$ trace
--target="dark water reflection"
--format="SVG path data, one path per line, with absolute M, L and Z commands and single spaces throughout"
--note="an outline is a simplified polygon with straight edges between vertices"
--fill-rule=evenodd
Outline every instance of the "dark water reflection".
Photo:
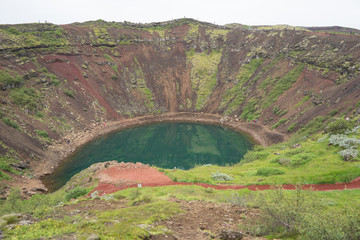
M 64 185 L 72 176 L 96 162 L 101 162 L 113 160 L 128 162 L 140 162 L 164 168 L 175 168 L 188 169 L 192 168 L 196 165 L 210 164 L 223 166 L 227 164 L 238 163 L 250 147 L 251 149 L 253 145 L 249 138 L 231 130 L 220 126 L 189 123 L 159 123 L 155 124 L 140 126 L 128 129 L 94 140 L 80 149 L 60 166 L 56 170 L 53 174 L 47 176 L 43 179 L 48 188 L 52 191 L 57 189 Z

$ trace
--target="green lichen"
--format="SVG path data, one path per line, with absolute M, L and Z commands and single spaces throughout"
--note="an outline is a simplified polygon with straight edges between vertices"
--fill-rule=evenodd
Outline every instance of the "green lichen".
M 153 94 L 151 90 L 147 87 L 144 74 L 141 66 L 140 66 L 135 57 L 134 62 L 135 62 L 134 66 L 134 69 L 130 71 L 129 69 L 125 68 L 125 73 L 126 71 L 130 79 L 131 88 L 135 90 L 140 93 L 140 94 L 144 100 L 144 103 L 150 113 L 151 112 L 155 110 L 155 108 L 153 98 Z
M 225 42 L 226 40 L 226 35 L 228 34 L 229 30 L 225 29 L 208 29 L 207 31 L 206 29 L 206 34 L 210 36 L 210 40 L 217 40 L 218 38 L 222 38 Z
M 18 25 L 14 25 L 0 29 L 0 33 L 1 39 L 0 49 L 16 49 L 38 47 L 49 47 L 54 46 L 58 47 L 67 45 L 68 43 L 65 36 L 62 28 L 58 26 L 50 24 L 20 24 Z
M 288 72 L 285 76 L 281 78 L 276 81 L 272 81 L 272 83 L 273 87 L 269 91 L 266 97 L 263 101 L 262 104 L 262 108 L 264 109 L 268 107 L 272 104 L 277 101 L 278 97 L 292 86 L 292 85 L 298 78 L 302 72 L 305 66 L 305 64 L 300 64 Z
M 195 92 L 197 96 L 196 105 L 196 109 L 199 110 L 204 107 L 206 103 L 213 91 L 216 85 L 217 81 L 217 74 L 218 66 L 220 62 L 222 51 L 213 51 L 209 54 L 203 53 L 197 53 L 191 52 L 191 54 L 187 54 L 188 58 L 188 62 L 191 66 L 191 82 L 193 91 Z
M 248 88 L 243 85 L 248 82 L 258 68 L 262 65 L 263 61 L 262 57 L 258 59 L 253 58 L 249 63 L 244 65 L 240 68 L 239 73 L 236 77 L 235 79 L 232 87 L 226 90 L 223 96 L 222 100 L 220 104 L 220 108 L 224 108 L 227 105 L 226 113 L 229 114 L 233 112 L 238 108 L 240 104 L 242 104 L 246 97 L 245 94 L 245 90 Z

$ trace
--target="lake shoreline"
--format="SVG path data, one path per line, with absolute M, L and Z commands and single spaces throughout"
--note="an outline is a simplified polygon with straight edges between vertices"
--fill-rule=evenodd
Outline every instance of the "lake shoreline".
M 179 112 L 181 113 L 168 113 L 157 115 L 149 115 L 127 119 L 103 123 L 89 129 L 67 135 L 50 146 L 46 151 L 43 158 L 36 162 L 30 167 L 33 169 L 34 179 L 40 179 L 44 176 L 52 173 L 65 159 L 73 154 L 78 148 L 99 137 L 108 135 L 108 134 L 125 129 L 142 125 L 163 122 L 187 122 L 209 124 L 219 125 L 227 127 L 233 130 L 247 135 L 256 143 L 262 146 L 268 146 L 286 140 L 288 136 L 270 130 L 265 126 L 259 122 L 255 123 L 251 122 L 242 122 L 230 117 L 226 117 L 217 114 L 199 113 Z

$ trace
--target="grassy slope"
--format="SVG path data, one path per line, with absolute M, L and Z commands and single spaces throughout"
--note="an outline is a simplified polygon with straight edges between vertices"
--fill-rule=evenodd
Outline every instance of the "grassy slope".
M 81 206 L 91 206 L 93 200 L 85 199 L 70 202 L 66 202 L 64 198 L 65 193 L 61 190 L 55 193 L 44 196 L 35 196 L 31 199 L 20 204 L 24 211 L 26 206 L 29 213 L 34 212 L 39 219 L 37 223 L 31 225 L 14 227 L 12 230 L 6 229 L 5 233 L 13 239 L 32 239 L 55 237 L 77 236 L 81 239 L 85 239 L 92 234 L 96 234 L 103 239 L 115 239 L 121 235 L 124 239 L 134 239 L 151 234 L 158 234 L 167 232 L 164 227 L 152 224 L 157 221 L 167 219 L 181 211 L 178 203 L 167 201 L 174 196 L 185 201 L 201 200 L 222 203 L 235 203 L 250 207 L 259 207 L 257 199 L 261 193 L 266 199 L 271 195 L 271 191 L 255 192 L 247 190 L 219 190 L 207 189 L 197 186 L 168 186 L 166 187 L 159 187 L 136 189 L 128 189 L 106 196 L 106 198 L 102 198 L 99 204 L 106 205 L 109 203 L 119 205 L 117 209 L 92 209 L 87 212 L 75 212 Z M 326 204 L 324 211 L 329 212 L 341 209 L 347 204 L 360 205 L 360 190 L 345 190 L 347 191 L 314 192 L 314 196 Z M 30 211 L 31 206 L 35 207 L 36 204 L 47 208 L 42 208 L 42 214 L 37 207 Z M 294 195 L 295 191 L 285 191 L 285 195 Z M 69 207 L 72 209 L 73 213 L 68 212 Z M 59 203 L 59 201 L 65 201 L 65 203 Z M 46 203 L 50 206 L 41 205 Z M 236 201 L 241 199 L 241 203 Z M 16 219 L 11 220 L 16 223 Z M 2 223 L 3 226 L 7 224 Z
M 343 161 L 341 157 L 338 153 L 343 148 L 336 146 L 329 146 L 327 141 L 319 143 L 317 141 L 318 135 L 308 139 L 299 142 L 302 147 L 293 149 L 292 144 L 282 143 L 265 148 L 259 147 L 245 155 L 245 159 L 238 164 L 226 167 L 212 166 L 199 166 L 190 170 L 164 170 L 171 178 L 178 181 L 193 182 L 201 182 L 217 184 L 222 182 L 211 180 L 212 173 L 221 172 L 229 175 L 235 179 L 226 183 L 232 184 L 251 185 L 280 184 L 316 184 L 325 183 L 348 182 L 360 175 L 360 165 L 357 161 L 349 162 Z M 269 177 L 259 173 L 259 169 L 261 170 L 265 169 L 270 171 Z M 284 174 L 274 175 L 270 175 L 278 169 Z

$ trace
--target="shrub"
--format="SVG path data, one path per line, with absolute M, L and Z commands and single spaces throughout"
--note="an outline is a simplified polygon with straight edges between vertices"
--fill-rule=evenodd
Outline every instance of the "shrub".
M 343 150 L 337 153 L 340 154 L 343 158 L 345 160 L 350 160 L 357 157 L 358 155 L 358 151 L 354 149 L 347 149 Z
M 295 130 L 297 123 L 295 123 L 291 124 L 287 129 L 287 132 L 291 133 Z
M 38 136 L 39 135 L 40 137 L 47 138 L 48 138 L 48 133 L 45 131 L 39 130 L 35 130 Z
M 65 199 L 67 201 L 69 201 L 71 199 L 75 199 L 79 197 L 83 196 L 89 193 L 89 190 L 85 188 L 81 187 L 75 187 L 75 188 L 71 190 L 66 194 Z
M 254 151 L 248 151 L 244 156 L 240 163 L 247 163 L 252 162 L 256 160 L 262 160 L 266 158 L 270 153 L 266 152 L 258 151 L 257 153 L 255 148 Z
M 329 143 L 335 145 L 339 145 L 337 146 L 343 147 L 347 149 L 350 148 L 354 148 L 360 145 L 360 139 L 355 138 L 351 138 L 345 135 L 341 134 L 336 134 L 338 135 L 331 135 L 329 139 Z
M 275 129 L 276 128 L 283 123 L 287 121 L 287 119 L 280 119 L 277 123 L 272 126 L 271 129 Z
M 318 209 L 314 209 L 314 213 L 308 213 L 300 224 L 300 231 L 302 239 L 306 239 L 310 240 L 315 239 L 324 239 L 355 240 L 360 239 L 360 218 L 359 209 L 351 206 L 346 206 L 343 210 L 331 211 L 325 213 Z
M 26 106 L 30 109 L 32 110 L 36 109 L 37 105 L 37 100 L 36 102 L 37 96 L 35 91 L 33 88 L 29 88 L 23 87 L 22 88 L 14 89 L 10 92 L 10 96 L 13 102 L 18 105 L 22 106 Z
M 352 127 L 350 122 L 344 119 L 338 119 L 333 122 L 332 122 L 328 125 L 327 132 L 331 134 L 344 134 L 346 130 L 350 129 Z
M 280 188 L 274 190 L 267 193 L 260 193 L 258 198 L 257 203 L 262 211 L 260 216 L 259 223 L 261 227 L 262 234 L 277 233 L 280 231 L 293 235 L 297 235 L 300 231 L 300 223 L 302 223 L 307 213 L 310 213 L 314 210 L 316 202 L 312 191 L 306 191 L 301 189 L 301 187 L 297 187 L 296 192 L 288 194 Z
M 277 105 L 273 107 L 273 112 L 275 115 L 279 115 L 278 114 L 280 111 L 279 105 L 278 107 Z
M 279 158 L 278 161 L 279 164 L 284 165 L 288 165 L 293 161 L 291 159 L 281 158 Z
M 293 159 L 292 159 L 289 165 L 289 166 L 294 167 L 298 167 L 305 164 L 310 161 L 314 158 L 315 158 L 315 155 L 307 153 L 301 153 L 303 154 L 299 154 Z
M 12 127 L 16 129 L 20 129 L 19 128 L 18 124 L 14 122 L 7 117 L 5 117 L 0 120 L 9 126 Z
M 45 117 L 44 116 L 44 114 L 40 111 L 39 110 L 36 114 L 36 117 L 41 118 Z
M 68 89 L 64 89 L 64 91 L 65 95 L 66 95 L 72 98 L 75 98 L 73 92 L 72 91 Z
M 283 170 L 274 168 L 261 168 L 257 170 L 256 175 L 259 176 L 265 176 L 265 177 L 273 175 L 280 175 L 286 173 Z
M 216 181 L 232 181 L 233 179 L 232 177 L 224 173 L 218 172 L 214 173 L 213 172 L 211 178 Z
M 333 109 L 335 110 L 330 111 L 329 115 L 332 116 L 336 115 L 338 113 L 338 109 Z
M 2 71 L 0 71 L 0 85 L 1 85 L 5 86 L 3 87 L 4 91 L 6 88 L 13 88 L 21 86 L 23 83 L 23 79 L 19 76 L 17 75 L 13 77 L 9 73 Z
M 51 82 L 54 86 L 58 86 L 60 84 L 60 80 L 53 74 L 49 74 L 50 80 L 51 78 Z

